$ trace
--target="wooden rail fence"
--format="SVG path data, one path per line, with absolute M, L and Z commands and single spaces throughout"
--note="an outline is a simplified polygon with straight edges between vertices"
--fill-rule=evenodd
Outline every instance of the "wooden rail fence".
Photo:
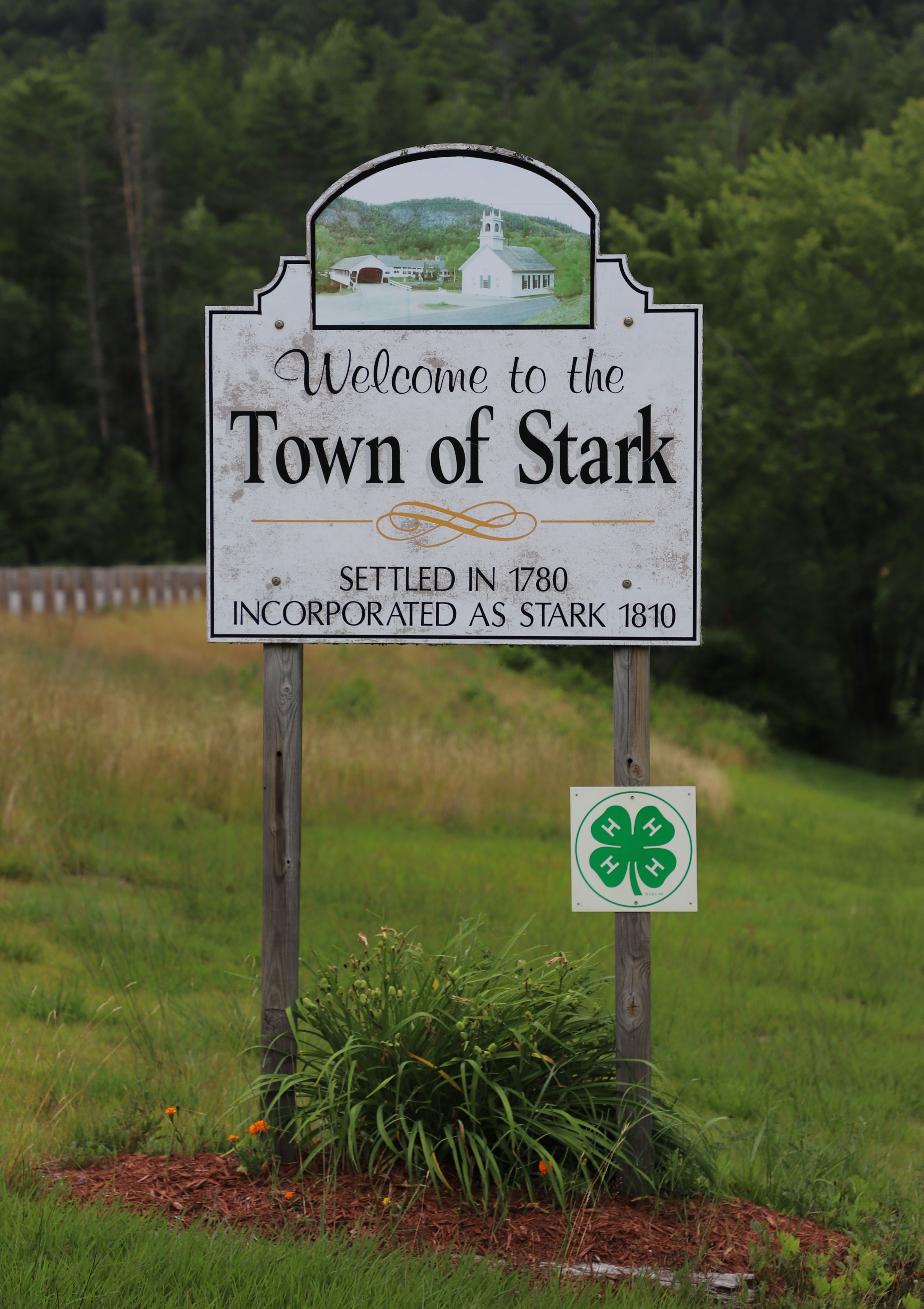
M 206 578 L 204 565 L 180 566 L 123 566 L 100 568 L 29 567 L 21 568 L 0 568 L 0 614 L 26 615 L 74 612 L 79 613 L 98 612 L 112 608 L 183 603 L 205 596 Z

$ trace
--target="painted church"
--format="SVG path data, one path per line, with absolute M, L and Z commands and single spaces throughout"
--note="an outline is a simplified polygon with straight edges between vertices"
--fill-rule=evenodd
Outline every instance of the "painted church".
M 479 248 L 461 265 L 462 293 L 494 297 L 514 297 L 548 295 L 554 292 L 555 267 L 532 247 L 507 245 L 504 237 L 503 222 L 499 209 L 493 208 L 483 213 L 481 221 Z

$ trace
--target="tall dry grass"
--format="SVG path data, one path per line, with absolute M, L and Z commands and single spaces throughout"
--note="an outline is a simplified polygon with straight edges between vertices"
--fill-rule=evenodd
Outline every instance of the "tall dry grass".
M 120 800 L 129 808 L 180 804 L 231 818 L 254 817 L 260 808 L 260 650 L 207 646 L 191 616 L 154 612 L 62 623 L 9 624 L 0 634 L 0 690 L 6 710 L 0 719 L 0 813 L 6 841 L 56 861 L 72 857 L 81 831 Z M 606 697 L 570 696 L 539 678 L 502 669 L 490 651 L 389 647 L 355 650 L 340 647 L 306 651 L 304 753 L 304 811 L 307 822 L 349 817 L 413 819 L 466 828 L 492 827 L 552 834 L 567 829 L 569 785 L 605 784 L 612 773 Z M 659 735 L 652 748 L 654 781 L 697 785 L 701 809 L 718 816 L 730 805 L 730 787 L 721 766 Z

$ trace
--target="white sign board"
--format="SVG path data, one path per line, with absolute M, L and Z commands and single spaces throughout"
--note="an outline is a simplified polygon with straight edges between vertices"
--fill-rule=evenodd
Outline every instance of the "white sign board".
M 612 787 L 572 788 L 571 793 L 572 904 L 573 911 L 632 912 L 697 910 L 696 826 L 695 787 L 620 788 Z
M 451 145 L 378 158 L 330 188 L 308 215 L 309 255 L 282 259 L 275 281 L 255 295 L 253 307 L 208 308 L 206 340 L 207 401 L 209 637 L 218 641 L 698 644 L 700 639 L 700 389 L 701 315 L 699 306 L 662 306 L 630 276 L 625 257 L 598 254 L 598 213 L 576 186 L 543 165 L 503 151 Z

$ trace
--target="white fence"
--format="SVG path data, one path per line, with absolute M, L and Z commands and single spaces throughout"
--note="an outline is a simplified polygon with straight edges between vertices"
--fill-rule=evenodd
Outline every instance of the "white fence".
M 80 613 L 99 612 L 110 608 L 176 604 L 204 597 L 206 585 L 205 566 L 188 565 L 175 567 L 157 566 L 122 566 L 103 568 L 0 568 L 0 613 L 23 615 L 75 612 Z

